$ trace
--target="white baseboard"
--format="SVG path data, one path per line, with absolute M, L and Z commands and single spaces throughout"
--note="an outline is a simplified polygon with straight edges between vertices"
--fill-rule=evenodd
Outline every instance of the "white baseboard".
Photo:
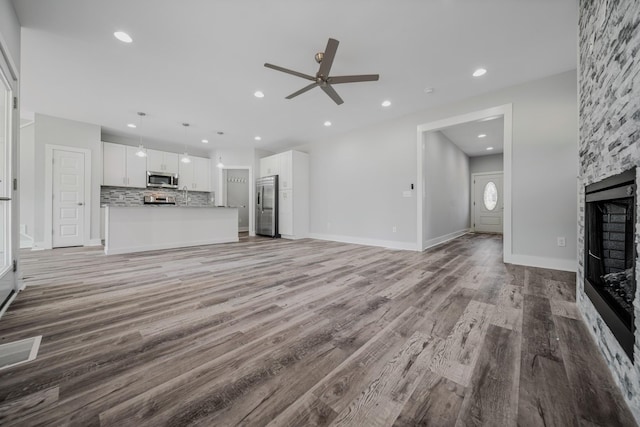
M 282 234 L 281 235 L 280 237 L 285 239 L 292 240 L 298 240 L 308 238 L 309 236 L 290 235 L 286 235 Z M 328 239 L 318 239 L 321 240 L 330 240 Z
M 573 272 L 577 272 L 577 260 L 570 260 L 535 256 L 512 254 L 509 256 L 505 256 L 504 262 L 507 263 L 526 266 Z
M 417 247 L 416 243 L 412 242 L 391 241 L 356 237 L 350 236 L 332 235 L 313 233 L 309 233 L 308 237 L 314 239 L 331 241 L 371 246 L 381 247 L 391 249 L 406 250 L 417 251 Z
M 468 233 L 471 229 L 467 228 L 466 229 L 462 229 L 436 238 L 430 239 L 424 242 L 424 250 L 425 250 L 438 245 L 454 239 Z
M 34 242 L 34 243 L 31 249 L 33 251 L 39 251 L 43 250 L 50 249 L 52 248 L 48 248 L 46 243 L 44 242 Z
M 98 238 L 99 239 L 90 239 L 87 245 L 84 246 L 102 246 L 102 240 Z

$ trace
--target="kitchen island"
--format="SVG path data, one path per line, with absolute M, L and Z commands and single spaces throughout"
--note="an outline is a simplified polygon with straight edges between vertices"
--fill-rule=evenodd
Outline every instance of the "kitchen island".
M 158 206 L 136 206 L 126 207 L 108 206 L 105 210 L 105 254 L 109 255 L 154 250 L 232 242 L 238 242 L 238 212 L 237 208 L 215 207 Z

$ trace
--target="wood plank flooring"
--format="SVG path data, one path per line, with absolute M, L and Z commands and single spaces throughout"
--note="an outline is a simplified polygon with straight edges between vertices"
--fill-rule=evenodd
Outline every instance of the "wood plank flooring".
M 0 372 L 0 426 L 180 426 L 184 425 L 309 426 L 324 425 L 347 426 L 485 425 L 500 426 L 627 426 L 636 425 L 575 306 L 575 274 L 502 264 L 502 238 L 488 235 L 467 235 L 421 254 L 316 240 L 291 241 L 245 237 L 238 243 L 105 257 L 99 248 L 71 248 L 21 254 L 26 286 L 0 322 L 0 343 L 40 335 L 44 336 L 37 360 Z

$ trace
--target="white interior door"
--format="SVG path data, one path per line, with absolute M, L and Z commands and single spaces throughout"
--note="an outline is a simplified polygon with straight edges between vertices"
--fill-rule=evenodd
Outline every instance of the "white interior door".
M 14 130 L 16 129 L 14 112 L 16 111 L 13 105 L 15 81 L 8 78 L 7 65 L 0 51 L 0 313 L 5 308 L 15 288 L 15 277 L 13 265 L 13 236 L 17 231 L 12 229 L 12 219 L 14 208 L 12 200 L 12 188 L 11 183 L 13 174 L 12 163 L 12 147 L 15 136 Z
M 84 153 L 53 149 L 53 191 L 52 210 L 53 214 L 52 222 L 53 232 L 52 247 L 80 246 L 84 244 L 84 234 L 85 230 L 84 217 L 85 202 L 84 197 L 84 170 L 85 164 Z
M 503 186 L 503 173 L 494 173 L 490 174 L 473 174 L 473 228 L 475 232 L 496 233 L 503 234 L 503 215 L 504 209 Z

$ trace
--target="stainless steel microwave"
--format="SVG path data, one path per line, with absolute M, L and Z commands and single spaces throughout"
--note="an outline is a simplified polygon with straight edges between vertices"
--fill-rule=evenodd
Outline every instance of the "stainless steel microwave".
M 178 188 L 178 174 L 174 174 L 163 172 L 147 171 L 147 187 L 173 188 L 176 189 Z

